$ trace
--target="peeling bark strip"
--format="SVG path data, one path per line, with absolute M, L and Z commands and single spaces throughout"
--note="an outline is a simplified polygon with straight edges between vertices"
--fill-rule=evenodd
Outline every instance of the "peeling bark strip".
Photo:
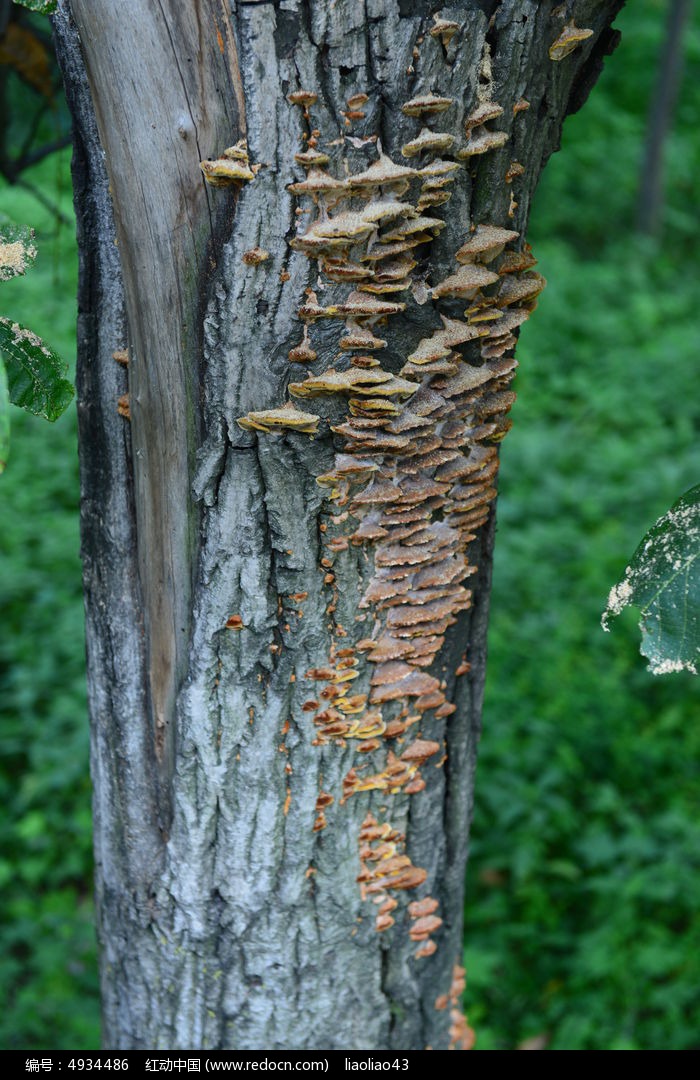
M 82 275 L 81 308 L 99 330 L 81 340 L 84 519 L 96 828 L 106 1044 L 111 1048 L 361 1049 L 470 1048 L 474 1037 L 460 1013 L 463 881 L 482 695 L 498 443 L 507 430 L 516 339 L 542 284 L 523 238 L 532 194 L 567 112 L 582 102 L 613 40 L 608 28 L 621 2 L 470 2 L 439 10 L 426 0 L 236 2 L 158 3 L 72 0 L 109 173 L 125 286 L 131 426 L 116 415 L 126 373 L 110 357 L 126 344 L 104 302 L 120 303 L 107 252 L 112 226 L 76 36 L 64 1 L 57 16 L 59 50 L 82 147 L 76 175 L 92 169 L 102 215 L 100 226 L 77 191 L 85 260 L 92 255 L 100 286 Z M 99 488 L 88 452 L 94 445 L 120 466 Z M 103 616 L 126 577 L 130 602 Z M 118 530 L 121 547 L 94 526 L 99 519 Z M 90 380 L 96 355 L 107 378 Z

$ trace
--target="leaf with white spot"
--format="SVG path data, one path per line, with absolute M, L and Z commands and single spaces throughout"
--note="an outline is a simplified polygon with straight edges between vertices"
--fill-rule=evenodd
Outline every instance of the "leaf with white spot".
M 65 378 L 67 367 L 56 353 L 47 346 L 36 334 L 10 319 L 0 317 L 0 353 L 5 359 L 10 402 L 54 422 L 65 410 L 72 399 L 74 392 L 72 384 Z
M 642 540 L 622 580 L 611 590 L 602 622 L 604 629 L 608 630 L 610 621 L 629 605 L 638 608 L 642 616 L 640 627 L 642 634 L 641 653 L 649 659 L 649 670 L 656 675 L 685 670 L 696 673 L 700 662 L 700 484 L 684 494 L 663 517 L 659 519 Z
M 33 231 L 30 227 L 11 224 L 0 224 L 0 282 L 9 280 L 13 277 L 24 274 L 28 265 L 35 259 L 37 251 L 34 241 Z
M 57 0 L 15 0 L 15 2 L 32 11 L 42 14 L 51 14 L 55 12 L 57 5 Z

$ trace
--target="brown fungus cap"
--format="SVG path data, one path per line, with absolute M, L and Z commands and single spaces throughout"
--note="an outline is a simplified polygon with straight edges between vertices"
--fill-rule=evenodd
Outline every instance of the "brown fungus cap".
M 442 926 L 443 920 L 438 916 L 430 914 L 418 918 L 410 928 L 409 933 L 411 936 L 425 934 L 432 934 Z
M 243 162 L 248 165 L 248 159 L 247 141 L 244 137 L 234 145 L 225 149 L 220 156 L 223 158 Z
M 499 263 L 498 272 L 500 276 L 512 273 L 521 272 L 531 269 L 537 262 L 532 253 L 530 247 L 526 244 L 522 251 L 513 251 L 505 252 Z
M 306 107 L 317 102 L 318 96 L 316 92 L 300 89 L 302 90 L 295 91 L 287 95 L 287 99 L 290 104 L 299 105 Z
M 373 277 L 374 271 L 369 267 L 354 263 L 345 259 L 329 257 L 321 258 L 321 269 L 330 280 L 340 283 L 365 281 Z
M 499 306 L 506 306 L 535 298 L 546 287 L 546 279 L 534 270 L 518 275 L 510 275 L 504 278 L 497 294 L 496 301 Z
M 304 237 L 311 236 L 319 238 L 339 238 L 356 241 L 366 238 L 372 230 L 373 224 L 362 217 L 360 213 L 353 211 L 344 211 L 332 217 L 320 218 L 311 225 Z
M 393 403 L 385 399 L 377 398 L 349 398 L 350 415 L 355 416 L 371 417 L 380 416 L 391 416 L 398 415 L 400 411 L 400 407 Z
M 377 160 L 362 172 L 353 175 L 348 178 L 348 183 L 352 188 L 375 189 L 383 186 L 396 184 L 414 178 L 417 173 L 414 169 L 394 163 L 389 156 L 382 152 Z
M 329 155 L 318 150 L 311 146 L 309 149 L 294 155 L 295 160 L 305 168 L 317 168 L 329 164 L 330 160 Z
M 371 200 L 359 213 L 362 220 L 378 225 L 402 217 L 415 216 L 416 212 L 410 203 L 402 202 L 396 199 L 383 199 L 381 200 Z
M 419 116 L 423 114 L 432 114 L 444 112 L 453 104 L 453 98 L 441 97 L 431 94 L 423 94 L 415 97 L 403 104 L 401 108 L 403 113 L 410 116 Z
M 429 30 L 429 34 L 433 37 L 440 37 L 443 45 L 447 45 L 452 38 L 460 31 L 460 25 L 456 22 L 441 18 L 437 15 L 433 15 L 434 24 Z
M 433 299 L 438 299 L 442 297 L 459 297 L 467 299 L 472 298 L 479 289 L 495 283 L 498 279 L 498 275 L 480 265 L 468 263 L 461 266 L 457 272 L 449 276 L 437 285 L 432 292 Z
M 572 52 L 576 49 L 586 40 L 592 36 L 594 32 L 592 29 L 576 27 L 575 23 L 572 21 L 565 25 L 562 31 L 552 44 L 548 50 L 550 59 L 554 61 L 561 61 Z
M 484 101 L 479 103 L 469 115 L 465 123 L 465 128 L 468 134 L 474 128 L 499 117 L 503 114 L 503 109 L 496 101 Z
M 478 262 L 489 262 L 502 252 L 504 245 L 518 238 L 519 234 L 517 231 L 481 223 L 457 252 L 455 258 L 459 263 Z
M 405 310 L 406 305 L 402 303 L 380 301 L 356 291 L 349 294 L 345 302 L 336 306 L 338 313 L 345 317 L 351 317 L 356 319 L 377 317 L 396 314 Z
M 372 673 L 371 686 L 377 686 L 392 685 L 402 679 L 410 676 L 415 670 L 410 665 L 400 660 L 395 660 L 378 663 Z M 433 680 L 435 686 L 438 680 Z
M 431 178 L 444 177 L 452 174 L 460 169 L 459 163 L 451 160 L 440 159 L 436 159 L 417 170 L 419 175 L 424 179 Z
M 514 160 L 510 164 L 505 174 L 505 180 L 509 185 L 516 178 L 524 174 L 526 170 L 524 166 L 519 162 Z
M 314 349 L 310 346 L 308 340 L 302 340 L 299 344 L 292 348 L 288 353 L 288 358 L 290 362 L 301 363 L 311 363 L 317 359 L 317 354 Z
M 484 129 L 480 129 L 477 131 L 473 131 L 469 140 L 465 146 L 458 151 L 456 156 L 460 159 L 465 159 L 474 156 L 480 155 L 502 147 L 507 143 L 509 136 L 508 132 L 498 131 L 491 131 Z
M 310 434 L 314 434 L 317 429 L 320 417 L 298 409 L 290 402 L 289 402 L 280 408 L 257 412 L 251 412 L 237 421 L 241 428 L 266 432 L 278 429 L 288 429 Z
M 379 369 L 364 370 L 353 368 L 340 372 L 331 367 L 317 376 L 312 376 L 301 383 L 291 383 L 289 387 L 290 392 L 293 396 L 306 398 L 328 393 L 360 393 L 360 387 L 366 388 L 365 392 L 372 393 L 376 391 L 376 385 L 392 381 L 392 374 Z
M 513 330 L 517 329 L 529 318 L 530 314 L 529 309 L 517 308 L 510 308 L 501 311 L 502 317 L 489 325 L 486 336 L 488 340 L 496 339 L 502 336 L 511 334 Z
M 440 175 L 436 176 L 428 176 L 423 182 L 421 188 L 422 193 L 428 193 L 438 191 L 443 191 L 456 180 L 455 175 Z
M 403 377 L 415 381 L 420 382 L 427 376 L 437 375 L 448 376 L 456 374 L 459 369 L 459 360 L 452 360 L 445 358 L 433 361 L 428 361 L 419 365 L 408 361 L 400 370 L 399 374 Z
M 401 241 L 416 233 L 431 232 L 437 232 L 444 228 L 447 223 L 442 219 L 430 216 L 419 215 L 406 221 L 386 232 L 379 238 L 382 244 L 397 241 Z
M 371 351 L 385 348 L 387 344 L 386 340 L 376 337 L 371 330 L 358 324 L 352 320 L 348 320 L 346 327 L 347 331 L 343 338 L 339 341 L 339 347 L 343 350 L 350 350 L 359 349 Z
M 393 890 L 406 890 L 414 888 L 424 883 L 427 877 L 427 871 L 422 868 L 411 866 L 394 878 L 388 886 Z
M 353 501 L 353 505 L 358 506 L 383 505 L 389 503 L 396 502 L 401 499 L 401 489 L 391 481 L 375 479 L 370 485 L 357 495 Z
M 255 247 L 246 251 L 242 257 L 243 263 L 250 266 L 258 265 L 266 261 L 270 258 L 270 253 L 267 251 L 259 247 Z
M 402 154 L 406 157 L 412 157 L 426 152 L 437 153 L 450 150 L 455 140 L 454 136 L 445 132 L 434 132 L 424 127 L 416 138 L 410 141 L 402 147 Z
M 445 190 L 440 191 L 430 190 L 421 193 L 416 204 L 416 209 L 421 212 L 432 207 L 442 205 L 451 199 L 452 193 Z
M 206 181 L 212 186 L 224 186 L 246 182 L 253 180 L 255 174 L 245 162 L 222 158 L 213 160 L 207 160 L 200 162 L 200 167 Z
M 437 742 L 428 740 L 416 739 L 401 755 L 401 761 L 413 761 L 422 762 L 440 751 L 442 745 Z M 436 684 L 438 680 L 434 680 Z
M 389 295 L 407 291 L 412 287 L 412 283 L 411 279 L 405 279 L 393 281 L 375 282 L 358 286 L 359 290 L 370 295 Z
M 347 182 L 333 177 L 323 169 L 318 167 L 311 167 L 305 180 L 287 185 L 287 190 L 297 195 L 334 195 L 341 196 L 347 192 Z

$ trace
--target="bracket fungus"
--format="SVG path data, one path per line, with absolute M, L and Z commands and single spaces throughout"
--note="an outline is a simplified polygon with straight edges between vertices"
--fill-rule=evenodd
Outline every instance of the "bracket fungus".
M 381 188 L 397 186 L 402 189 L 404 184 L 414 178 L 416 174 L 415 169 L 397 164 L 380 149 L 379 157 L 364 171 L 351 175 L 348 179 L 348 184 L 351 189 L 367 193 Z
M 292 92 L 287 95 L 287 99 L 290 104 L 301 106 L 307 115 L 309 106 L 315 104 L 318 99 L 317 92 L 300 89 L 300 90 Z
M 317 354 L 311 346 L 308 329 L 308 325 L 304 324 L 303 335 L 302 340 L 288 352 L 288 358 L 291 362 L 302 363 L 310 363 L 317 359 Z
M 320 417 L 298 409 L 290 402 L 289 402 L 279 408 L 249 413 L 244 417 L 238 418 L 237 423 L 244 429 L 265 432 L 286 429 L 312 435 L 316 433 Z
M 514 230 L 506 229 L 498 226 L 482 224 L 477 226 L 469 238 L 455 254 L 455 259 L 460 263 L 490 263 L 503 252 L 505 245 L 519 237 L 519 233 Z
M 581 46 L 583 42 L 593 36 L 594 30 L 586 28 L 578 28 L 572 20 L 565 25 L 561 32 L 552 44 L 548 51 L 550 59 L 554 61 L 560 61 L 576 49 Z
M 401 109 L 404 114 L 410 116 L 420 116 L 425 114 L 429 115 L 446 111 L 453 103 L 453 98 L 437 96 L 429 93 L 417 96 L 402 105 Z
M 217 187 L 221 186 L 238 185 L 253 180 L 260 166 L 250 166 L 246 140 L 242 139 L 233 146 L 224 150 L 220 158 L 200 161 L 200 167 L 206 181 L 212 186 Z
M 423 886 L 429 875 L 406 855 L 404 837 L 388 819 L 390 805 L 404 812 L 405 799 L 420 798 L 445 762 L 444 723 L 454 713 L 449 676 L 435 673 L 447 631 L 473 603 L 467 581 L 477 570 L 470 546 L 489 516 L 496 493 L 497 444 L 509 427 L 517 334 L 544 282 L 529 270 L 534 261 L 526 245 L 520 252 L 505 249 L 520 237 L 502 221 L 475 225 L 455 256 L 457 269 L 429 290 L 420 246 L 431 244 L 448 223 L 440 210 L 465 172 L 450 155 L 456 136 L 423 128 L 401 151 L 407 157 L 426 155 L 419 167 L 397 164 L 383 151 L 377 136 L 340 138 L 332 145 L 377 150 L 377 159 L 353 174 L 348 165 L 341 180 L 324 171 L 330 156 L 316 149 L 320 132 L 312 131 L 295 159 L 307 176 L 288 185 L 291 195 L 316 205 L 317 216 L 290 244 L 318 266 L 318 294 L 309 288 L 296 313 L 304 328 L 302 339 L 288 354 L 291 361 L 311 364 L 318 358 L 308 332 L 320 319 L 342 320 L 339 362 L 288 385 L 292 399 L 330 395 L 343 404 L 343 418 L 330 426 L 335 439 L 332 467 L 316 478 L 330 512 L 318 529 L 322 548 L 319 571 L 332 641 L 326 661 L 305 675 L 320 684 L 301 709 L 313 726 L 312 745 L 351 748 L 355 757 L 342 782 L 342 803 L 359 792 L 377 792 L 381 820 L 368 814 L 360 829 L 360 896 L 375 905 L 374 922 L 379 933 L 406 923 L 396 915 L 398 893 Z M 493 99 L 490 55 L 485 48 L 476 105 L 466 120 L 467 145 L 454 156 L 465 158 L 505 144 L 509 134 L 487 128 L 505 112 Z M 441 921 L 436 902 L 427 896 L 408 905 L 408 938 L 417 944 L 416 961 L 434 954 Z M 320 417 L 297 410 L 290 400 L 283 408 L 250 413 L 238 423 L 260 433 L 284 429 L 316 433 Z M 340 582 L 335 560 L 354 559 L 358 567 L 357 631 L 339 624 Z M 449 111 L 453 99 L 430 90 L 406 101 L 402 113 L 420 118 Z M 412 308 L 390 296 L 410 291 L 433 314 L 406 347 Z M 318 833 L 327 827 L 326 812 L 334 793 L 320 792 L 312 827 Z M 435 16 L 431 34 L 447 43 L 459 27 Z M 441 300 L 467 301 L 464 319 L 449 317 L 439 311 Z M 316 95 L 300 90 L 289 98 L 307 111 Z M 347 119 L 369 100 L 360 92 L 348 99 Z M 392 344 L 386 369 L 376 354 Z M 402 323 L 402 335 L 392 336 L 393 319 Z M 318 351 L 331 334 L 318 333 Z M 469 670 L 464 656 L 457 672 Z
M 299 152 L 294 155 L 294 159 L 306 169 L 320 168 L 330 163 L 330 158 L 328 154 L 318 150 L 312 146 L 306 150 Z
M 267 251 L 259 247 L 255 247 L 246 251 L 242 257 L 242 261 L 245 265 L 254 266 L 258 265 L 266 261 L 270 258 L 270 253 Z
M 475 128 L 480 126 L 503 115 L 504 110 L 498 102 L 487 100 L 479 102 L 475 109 L 470 113 L 465 122 L 465 129 L 468 135 Z
M 454 274 L 450 275 L 432 289 L 433 300 L 445 297 L 456 297 L 466 299 L 473 299 L 479 290 L 498 281 L 499 275 L 476 263 L 465 263 Z
M 456 156 L 460 159 L 464 159 L 483 154 L 501 148 L 508 142 L 509 136 L 507 132 L 499 131 L 492 131 L 485 128 L 471 133 L 468 141 L 465 146 L 458 151 Z
M 347 185 L 345 181 L 336 179 L 319 166 L 315 165 L 308 168 L 306 179 L 287 185 L 287 190 L 296 195 L 323 196 L 339 200 L 347 191 Z
M 223 158 L 211 160 L 205 160 L 200 163 L 200 167 L 205 179 L 210 185 L 215 187 L 228 186 L 232 184 L 239 184 L 253 180 L 255 174 L 249 166 L 240 162 Z
M 401 147 L 402 154 L 406 157 L 413 157 L 423 153 L 440 153 L 449 151 L 455 141 L 455 136 L 447 132 L 433 132 L 425 126 L 416 137 Z
M 452 39 L 460 30 L 460 25 L 456 22 L 441 18 L 437 15 L 433 15 L 434 24 L 429 30 L 429 34 L 433 37 L 439 37 L 444 47 L 446 47 Z

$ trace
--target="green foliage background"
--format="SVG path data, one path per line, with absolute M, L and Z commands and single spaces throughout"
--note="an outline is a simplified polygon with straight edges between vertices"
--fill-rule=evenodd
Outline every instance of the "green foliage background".
M 689 674 L 655 679 L 643 669 L 634 615 L 623 616 L 610 636 L 598 624 L 607 594 L 646 528 L 700 476 L 696 448 L 700 409 L 695 363 L 698 343 L 697 178 L 700 173 L 700 22 L 697 9 L 685 42 L 686 68 L 674 132 L 669 142 L 664 240 L 660 246 L 633 236 L 634 205 L 645 125 L 667 5 L 659 0 L 639 0 L 622 10 L 623 42 L 582 113 L 567 120 L 562 151 L 547 166 L 529 234 L 549 286 L 522 337 L 513 430 L 504 444 L 488 682 L 466 902 L 467 1009 L 481 1049 L 509 1049 L 540 1035 L 551 1049 L 697 1049 L 700 1045 L 700 818 L 698 682 Z M 94 1050 L 99 1046 L 98 989 L 91 915 L 90 801 L 79 558 L 75 412 L 53 426 L 14 410 L 11 458 L 0 487 L 0 1042 L 4 1048 Z M 36 228 L 39 256 L 30 276 L 2 287 L 8 308 L 71 359 L 74 354 L 76 259 L 72 235 L 26 192 L 3 188 L 3 210 Z M 70 212 L 68 154 L 44 161 L 31 178 Z

